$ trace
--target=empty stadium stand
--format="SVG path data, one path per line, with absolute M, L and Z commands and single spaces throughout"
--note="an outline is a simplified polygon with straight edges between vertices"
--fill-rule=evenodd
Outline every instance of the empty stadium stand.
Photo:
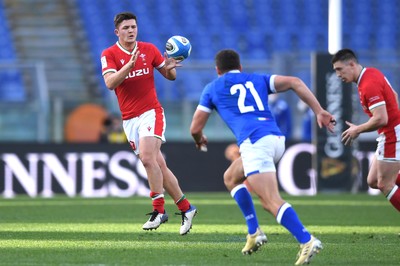
M 166 82 L 161 76 L 155 76 L 159 100 L 176 102 L 197 100 L 204 85 L 216 77 L 211 63 L 210 70 L 195 68 L 204 62 L 212 62 L 217 51 L 224 48 L 235 48 L 241 55 L 243 60 L 261 62 L 265 64 L 265 69 L 279 70 L 281 74 L 295 75 L 304 79 L 307 85 L 311 86 L 310 64 L 312 52 L 326 52 L 328 47 L 328 1 L 314 0 L 171 0 L 167 2 L 156 0 L 137 1 L 129 0 L 0 0 L 0 61 L 45 61 L 51 99 L 55 97 L 88 100 L 110 98 L 110 93 L 105 87 L 101 74 L 100 56 L 103 49 L 115 43 L 117 39 L 114 33 L 113 19 L 115 14 L 122 11 L 132 11 L 138 16 L 139 40 L 152 42 L 163 52 L 166 40 L 173 35 L 182 35 L 188 37 L 193 47 L 191 57 L 185 62 L 175 82 Z M 387 76 L 394 79 L 394 87 L 400 88 L 398 76 L 398 56 L 392 56 L 400 51 L 400 0 L 345 0 L 343 4 L 343 47 L 348 47 L 357 51 L 363 60 L 382 66 Z M 24 86 L 26 82 L 18 71 L 0 71 L 0 101 L 24 101 L 27 96 Z M 295 58 L 287 68 L 276 67 L 280 60 L 289 60 L 293 54 Z
M 43 62 L 45 65 L 49 87 L 49 93 L 51 97 L 61 97 L 65 99 L 87 98 L 92 97 L 98 92 L 97 81 L 94 83 L 91 78 L 94 72 L 92 69 L 93 65 L 91 59 L 87 54 L 88 47 L 85 47 L 86 35 L 80 34 L 77 22 L 79 18 L 75 11 L 76 7 L 71 1 L 67 0 L 48 1 L 44 0 L 3 0 L 5 9 L 16 51 L 20 60 L 24 62 Z

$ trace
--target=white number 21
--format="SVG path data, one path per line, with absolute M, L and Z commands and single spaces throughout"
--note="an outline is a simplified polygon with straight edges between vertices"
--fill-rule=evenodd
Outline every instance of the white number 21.
M 263 104 L 257 92 L 254 87 L 253 83 L 249 81 L 248 81 L 244 84 L 246 85 L 240 84 L 236 84 L 231 87 L 230 90 L 231 95 L 235 94 L 239 91 L 238 103 L 238 107 L 241 113 L 253 112 L 255 109 L 253 105 L 245 105 L 245 101 L 247 92 L 248 89 L 255 100 L 258 110 L 262 111 L 265 109 Z

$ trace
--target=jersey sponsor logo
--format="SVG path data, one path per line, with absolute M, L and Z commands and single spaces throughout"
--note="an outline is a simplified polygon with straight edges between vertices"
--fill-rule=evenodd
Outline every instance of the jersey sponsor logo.
M 122 59 L 120 60 L 120 61 L 123 66 L 125 61 L 126 60 Z
M 104 57 L 101 57 L 101 64 L 103 69 L 107 67 L 107 63 L 106 56 L 102 56 Z
M 370 103 L 376 101 L 377 99 L 378 101 L 380 97 L 378 96 L 374 96 L 370 98 L 369 97 L 369 101 Z
M 149 68 L 142 68 L 144 69 L 139 69 L 129 72 L 128 76 L 126 76 L 126 79 L 136 77 L 146 75 L 150 73 Z
M 153 127 L 148 126 L 150 127 L 147 127 L 148 131 L 150 132 L 152 128 Z

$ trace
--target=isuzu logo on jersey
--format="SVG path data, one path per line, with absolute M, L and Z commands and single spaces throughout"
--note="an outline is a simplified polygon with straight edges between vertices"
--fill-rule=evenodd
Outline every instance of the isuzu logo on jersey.
M 149 74 L 150 71 L 149 68 L 142 68 L 144 69 L 139 69 L 129 72 L 129 73 L 126 77 L 126 79 L 136 77 L 145 75 Z

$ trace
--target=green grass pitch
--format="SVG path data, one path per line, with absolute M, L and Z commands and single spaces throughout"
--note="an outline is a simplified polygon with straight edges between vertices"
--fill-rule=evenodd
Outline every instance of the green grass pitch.
M 87 199 L 60 196 L 50 199 L 20 197 L 0 200 L 0 265 L 186 265 L 293 265 L 298 251 L 298 245 L 294 238 L 282 227 L 278 225 L 271 215 L 263 211 L 256 198 L 255 202 L 261 227 L 267 235 L 269 242 L 256 253 L 250 256 L 242 256 L 241 250 L 245 243 L 246 229 L 244 219 L 234 201 L 227 193 L 187 193 L 188 198 L 199 210 L 191 232 L 185 236 L 179 236 L 180 216 L 173 215 L 177 210 L 170 197 L 166 198 L 169 222 L 154 231 L 142 231 L 141 226 L 149 217 L 144 215 L 151 210 L 151 200 L 143 197 Z M 293 197 L 284 195 L 285 199 L 293 205 L 303 223 L 311 232 L 323 242 L 325 248 L 312 261 L 311 265 L 400 265 L 400 215 L 387 201 L 383 196 L 338 194 L 336 195 L 320 195 L 313 197 Z

